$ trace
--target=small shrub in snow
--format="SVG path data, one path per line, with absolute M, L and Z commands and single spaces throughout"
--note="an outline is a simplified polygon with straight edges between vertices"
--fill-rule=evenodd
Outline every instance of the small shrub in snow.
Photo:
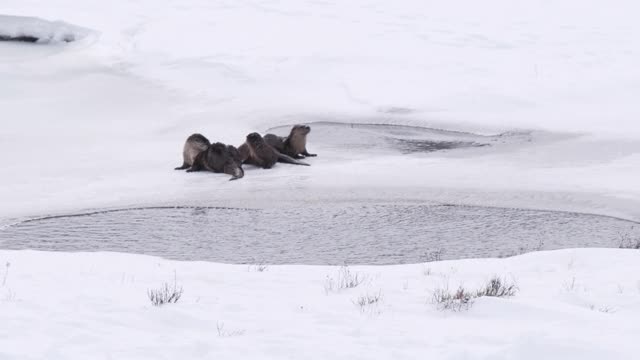
M 248 265 L 248 271 L 251 272 L 263 272 L 268 270 L 269 266 L 261 259 L 259 259 L 253 258 L 252 264 Z
M 372 294 L 368 293 L 360 296 L 355 300 L 353 301 L 355 305 L 359 306 L 362 312 L 368 306 L 374 305 L 378 303 L 382 300 L 382 293 L 380 289 L 377 293 Z
M 509 283 L 505 280 L 498 277 L 492 277 L 489 281 L 483 288 L 479 289 L 476 293 L 476 297 L 488 296 L 493 297 L 507 297 L 514 296 L 518 290 L 517 286 L 513 283 Z
M 437 289 L 434 291 L 432 300 L 439 310 L 443 310 L 460 311 L 469 309 L 473 303 L 475 297 L 473 293 L 468 291 L 461 286 L 457 290 L 452 293 L 448 288 Z
M 361 295 L 356 299 L 351 301 L 358 307 L 360 312 L 364 314 L 375 315 L 379 315 L 383 312 L 379 306 L 382 301 L 382 291 L 380 290 L 376 293 L 368 293 Z
M 157 289 L 148 289 L 148 296 L 153 306 L 159 306 L 172 303 L 177 303 L 181 297 L 183 293 L 182 287 L 178 287 L 175 281 L 173 286 L 169 286 L 166 282 L 161 288 Z
M 475 299 L 482 297 L 509 297 L 513 296 L 517 293 L 518 289 L 514 283 L 510 283 L 494 275 L 485 286 L 475 291 L 470 291 L 460 286 L 455 292 L 450 292 L 447 287 L 440 289 L 436 289 L 433 294 L 432 302 L 441 310 L 446 310 L 457 311 L 468 310 L 473 304 Z
M 255 264 L 249 265 L 248 270 L 250 272 L 263 272 L 268 270 L 268 265 L 266 265 L 262 263 L 259 263 Z
M 356 272 L 352 272 L 347 265 L 342 265 L 338 271 L 337 278 L 327 276 L 324 286 L 325 290 L 325 293 L 347 289 L 354 288 L 356 287 L 365 281 L 366 277 L 365 275 Z
M 340 289 L 345 289 L 354 288 L 361 284 L 365 280 L 365 276 L 359 273 L 352 273 L 347 265 L 340 267 L 338 279 L 338 284 Z

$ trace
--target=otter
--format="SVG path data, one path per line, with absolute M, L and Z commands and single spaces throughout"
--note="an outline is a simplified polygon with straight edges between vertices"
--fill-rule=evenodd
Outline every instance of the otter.
M 289 136 L 285 137 L 281 137 L 273 134 L 266 134 L 264 137 L 265 142 L 281 153 L 297 159 L 301 159 L 307 157 L 315 157 L 317 154 L 308 153 L 306 146 L 306 136 L 310 131 L 310 127 L 306 125 L 294 125 L 290 132 Z
M 205 137 L 199 133 L 195 133 L 188 137 L 183 148 L 183 162 L 182 166 L 174 168 L 177 170 L 182 170 L 190 168 L 194 163 L 196 156 L 207 149 L 211 144 L 209 140 Z
M 247 135 L 246 142 L 239 147 L 238 150 L 240 157 L 243 163 L 254 165 L 266 169 L 270 169 L 276 162 L 280 162 L 298 165 L 310 166 L 309 164 L 297 160 L 287 155 L 281 153 L 266 143 L 261 135 L 254 132 Z
M 218 142 L 210 145 L 206 150 L 199 153 L 195 158 L 192 165 L 187 171 L 188 172 L 203 171 L 201 170 L 211 171 L 215 173 L 225 173 L 233 176 L 230 180 L 236 180 L 241 178 L 244 176 L 244 172 L 241 166 L 239 152 L 235 147 Z

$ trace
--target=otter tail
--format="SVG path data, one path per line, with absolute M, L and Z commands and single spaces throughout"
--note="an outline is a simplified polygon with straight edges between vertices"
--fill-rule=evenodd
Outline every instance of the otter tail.
M 297 165 L 310 166 L 310 164 L 295 159 L 289 156 L 278 152 L 278 162 L 293 164 Z

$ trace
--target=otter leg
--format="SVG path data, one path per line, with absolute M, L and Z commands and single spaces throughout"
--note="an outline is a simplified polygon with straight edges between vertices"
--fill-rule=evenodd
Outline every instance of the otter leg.
M 193 172 L 202 171 L 204 168 L 200 162 L 194 162 L 194 163 L 190 168 L 185 171 L 189 172 Z
M 244 164 L 253 165 L 255 166 L 262 167 L 262 165 L 254 160 L 254 159 L 250 157 L 246 159 L 241 163 Z
M 316 154 L 312 154 L 308 153 L 306 149 L 301 153 L 301 154 L 308 157 L 314 157 L 318 155 Z
M 245 143 L 241 145 L 241 146 L 237 148 L 237 156 L 236 160 L 240 162 L 241 163 L 247 163 L 250 158 L 251 152 L 249 146 Z M 235 159 L 235 155 L 233 152 L 232 155 Z
M 298 165 L 310 166 L 310 164 L 297 160 L 287 155 L 280 153 L 278 153 L 278 162 L 293 164 Z
M 186 169 L 190 167 L 187 163 L 183 163 L 182 166 L 174 168 L 176 169 L 174 170 L 182 170 Z
M 208 151 L 209 150 L 205 150 L 205 151 L 200 152 L 195 158 L 192 165 L 187 171 L 188 172 L 194 172 L 198 171 L 207 170 L 205 164 L 206 166 L 206 159 Z

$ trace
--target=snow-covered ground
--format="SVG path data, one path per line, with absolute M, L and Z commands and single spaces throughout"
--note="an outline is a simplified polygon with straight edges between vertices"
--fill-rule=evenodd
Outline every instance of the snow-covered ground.
M 61 21 L 92 30 L 92 36 L 66 45 L 31 47 L 0 43 L 0 104 L 4 121 L 0 133 L 1 219 L 104 207 L 197 203 L 232 205 L 242 202 L 259 206 L 280 198 L 295 201 L 349 199 L 420 199 L 458 203 L 587 211 L 639 219 L 640 179 L 640 104 L 635 99 L 640 87 L 637 3 L 632 1 L 517 1 L 495 0 L 482 2 L 382 1 L 167 1 L 160 4 L 150 1 L 6 1 L 0 5 L 0 13 Z M 249 171 L 243 182 L 227 183 L 227 177 L 169 171 L 179 163 L 182 144 L 187 135 L 198 130 L 212 139 L 239 145 L 247 133 L 275 126 L 316 120 L 406 124 L 492 134 L 517 129 L 536 129 L 554 133 L 577 133 L 583 136 L 504 153 L 473 157 L 375 155 L 354 153 L 351 159 L 335 161 L 332 153 L 310 141 L 309 149 L 320 154 L 307 169 L 279 166 L 277 171 Z
M 538 1 L 389 1 L 197 0 L 137 1 L 3 0 L 0 5 L 0 32 L 34 33 L 60 40 L 61 26 L 83 35 L 68 43 L 32 44 L 0 43 L 0 228 L 25 217 L 129 206 L 194 205 L 245 207 L 304 206 L 308 203 L 421 201 L 589 212 L 640 220 L 640 73 L 639 6 L 634 0 Z M 389 267 L 357 267 L 371 280 L 356 289 L 325 295 L 322 286 L 335 267 L 271 266 L 266 272 L 248 271 L 246 266 L 175 262 L 134 255 L 0 251 L 0 359 L 173 358 L 352 358 L 635 359 L 640 293 L 638 251 L 592 249 L 537 253 L 508 259 L 471 260 Z M 532 133 L 532 142 L 491 151 L 466 150 L 425 154 L 373 153 L 335 149 L 309 137 L 309 150 L 319 154 L 310 167 L 277 166 L 269 171 L 248 168 L 242 181 L 229 182 L 227 176 L 172 171 L 180 163 L 183 140 L 196 131 L 214 140 L 239 145 L 247 133 L 289 124 L 318 122 L 403 124 L 483 134 Z M 469 312 L 451 314 L 435 310 L 428 302 L 431 291 L 446 284 L 476 287 L 494 274 L 515 278 L 521 290 L 513 299 L 480 298 Z M 173 279 L 174 271 L 186 292 L 179 304 L 152 309 L 145 291 Z M 362 312 L 351 302 L 362 294 L 379 291 L 384 297 L 378 308 Z M 20 28 L 9 16 L 26 16 Z M 1 265 L 9 261 L 8 274 Z
M 583 249 L 533 253 L 506 259 L 477 259 L 397 266 L 349 268 L 353 275 L 357 273 L 366 280 L 355 288 L 326 292 L 327 278 L 338 279 L 337 267 L 271 266 L 260 272 L 258 267 L 192 262 L 178 262 L 143 256 L 107 253 L 53 253 L 0 251 L 0 359 L 401 359 L 530 359 L 631 360 L 637 358 L 637 339 L 640 333 L 640 252 L 629 250 Z M 461 285 L 468 289 L 479 288 L 495 275 L 517 284 L 519 291 L 511 298 L 478 298 L 469 310 L 460 312 L 440 311 L 431 301 L 434 291 L 448 287 L 451 291 Z M 155 307 L 148 300 L 147 291 L 175 281 L 184 293 L 178 303 Z M 356 304 L 361 296 L 381 297 L 377 303 L 361 307 Z M 10 265 L 4 281 L 7 261 Z

